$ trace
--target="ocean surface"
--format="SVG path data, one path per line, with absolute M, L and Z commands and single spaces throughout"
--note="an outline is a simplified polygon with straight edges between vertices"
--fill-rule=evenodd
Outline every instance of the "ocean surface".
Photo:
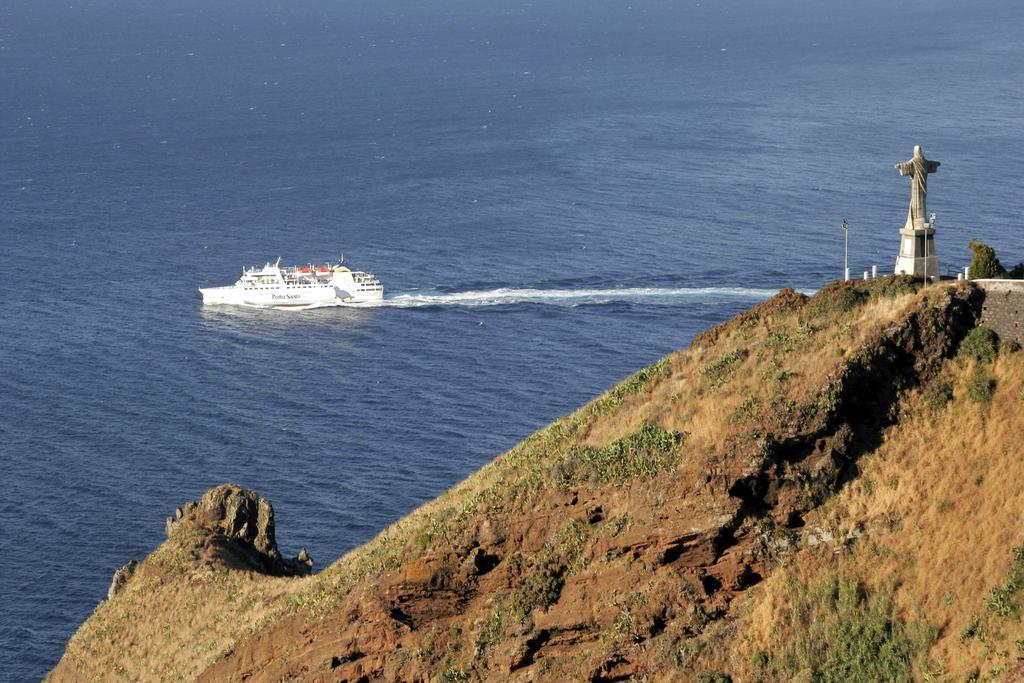
M 1024 80 L 1024 5 L 1015 2 L 750 0 L 497 2 L 493 0 L 294 0 L 286 3 L 182 0 L 9 0 L 0 7 L 0 483 L 0 679 L 37 680 L 57 662 L 67 639 L 104 596 L 115 567 L 153 551 L 173 508 L 226 480 L 256 489 L 274 503 L 282 551 L 306 547 L 321 568 L 528 435 L 694 336 L 787 285 L 810 291 L 842 274 L 842 217 L 850 219 L 850 268 L 892 270 L 910 186 L 892 167 L 919 145 L 943 166 L 929 181 L 929 209 L 938 212 L 938 250 L 944 268 L 962 269 L 971 237 L 992 243 L 1009 266 L 1024 259 Z M 202 308 L 197 287 L 233 283 L 246 263 L 324 261 L 344 255 L 351 266 L 374 271 L 387 288 L 384 306 L 294 312 Z

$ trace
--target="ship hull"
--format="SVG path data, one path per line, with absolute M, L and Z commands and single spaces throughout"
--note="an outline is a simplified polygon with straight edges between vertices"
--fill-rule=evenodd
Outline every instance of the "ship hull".
M 335 305 L 356 305 L 383 301 L 383 289 L 375 279 L 365 279 L 362 273 L 333 273 L 329 278 L 316 282 L 294 283 L 237 283 L 231 286 L 199 288 L 204 305 L 213 306 L 220 305 L 264 308 L 301 309 Z

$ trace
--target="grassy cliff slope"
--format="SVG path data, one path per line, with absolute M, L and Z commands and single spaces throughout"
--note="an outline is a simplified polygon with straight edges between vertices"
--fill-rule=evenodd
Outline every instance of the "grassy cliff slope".
M 56 680 L 123 679 L 278 680 L 625 680 L 788 681 L 962 680 L 1008 676 L 1024 653 L 1018 593 L 1024 586 L 1020 491 L 1024 354 L 999 348 L 974 329 L 983 294 L 969 284 L 931 287 L 921 293 L 907 279 L 887 278 L 864 283 L 833 283 L 809 299 L 790 290 L 700 335 L 690 347 L 638 372 L 602 396 L 533 435 L 461 483 L 313 577 L 285 577 L 202 549 L 224 544 L 223 528 L 186 517 L 113 599 L 102 603 L 75 635 L 51 677 Z

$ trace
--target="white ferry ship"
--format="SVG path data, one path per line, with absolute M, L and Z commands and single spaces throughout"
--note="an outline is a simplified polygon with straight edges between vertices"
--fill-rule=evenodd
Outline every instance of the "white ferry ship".
M 320 265 L 308 264 L 281 268 L 279 258 L 272 264 L 268 262 L 261 268 L 253 267 L 243 268 L 242 276 L 234 285 L 199 289 L 205 305 L 231 305 L 274 308 L 308 308 L 328 305 L 365 303 L 383 300 L 383 286 L 373 273 L 353 271 L 343 264 L 343 259 L 334 264 L 324 263 Z

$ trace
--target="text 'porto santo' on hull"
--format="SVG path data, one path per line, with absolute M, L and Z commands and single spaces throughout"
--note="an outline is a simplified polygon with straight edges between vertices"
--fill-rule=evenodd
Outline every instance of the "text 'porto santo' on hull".
M 242 276 L 234 285 L 199 289 L 205 305 L 230 305 L 267 308 L 287 308 L 300 309 L 334 305 L 369 303 L 383 300 L 383 288 L 381 282 L 370 272 L 353 271 L 344 265 L 341 259 L 336 264 L 306 265 L 281 267 L 279 257 L 274 264 L 267 262 L 262 268 L 252 267 L 244 268 Z

